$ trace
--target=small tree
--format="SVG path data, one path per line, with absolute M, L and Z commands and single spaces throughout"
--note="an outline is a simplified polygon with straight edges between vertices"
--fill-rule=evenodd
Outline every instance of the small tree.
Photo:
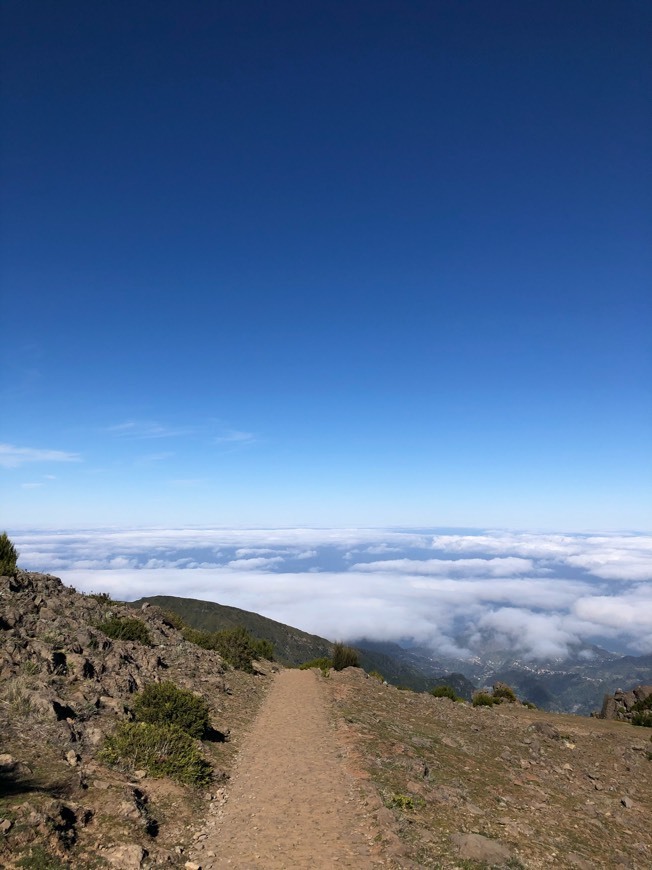
M 333 667 L 336 671 L 340 671 L 347 667 L 359 667 L 359 655 L 356 649 L 338 642 L 333 645 L 333 655 L 332 657 Z
M 0 536 L 0 575 L 5 576 L 13 576 L 16 572 L 18 553 L 5 531 Z

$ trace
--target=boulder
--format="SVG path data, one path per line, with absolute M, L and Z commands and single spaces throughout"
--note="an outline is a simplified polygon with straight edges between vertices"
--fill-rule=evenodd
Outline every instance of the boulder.
M 128 843 L 110 848 L 104 852 L 103 857 L 114 867 L 119 868 L 119 870 L 139 870 L 148 853 L 143 847 L 135 843 Z
M 462 859 L 483 862 L 490 865 L 501 864 L 511 859 L 512 853 L 506 846 L 499 842 L 479 834 L 469 833 L 459 833 L 451 836 L 451 840 L 458 850 Z

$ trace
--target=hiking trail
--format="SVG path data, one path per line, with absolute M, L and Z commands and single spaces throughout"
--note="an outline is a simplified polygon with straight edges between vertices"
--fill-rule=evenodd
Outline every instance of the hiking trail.
M 205 870 L 228 868 L 271 870 L 338 867 L 362 870 L 386 866 L 374 844 L 377 832 L 373 816 L 374 802 L 366 800 L 361 783 L 344 765 L 342 748 L 329 715 L 327 691 L 314 671 L 287 669 L 277 674 L 239 754 L 228 790 L 228 800 L 208 821 L 192 853 L 192 859 Z

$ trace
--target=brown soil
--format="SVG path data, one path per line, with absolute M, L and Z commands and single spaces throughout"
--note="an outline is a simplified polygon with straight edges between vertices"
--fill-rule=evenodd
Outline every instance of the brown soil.
M 397 831 L 404 851 L 397 861 L 398 867 L 450 868 L 495 866 L 494 860 L 471 860 L 460 853 L 455 841 L 461 836 L 483 837 L 486 846 L 497 843 L 509 850 L 512 857 L 497 864 L 502 867 L 542 870 L 573 868 L 577 870 L 648 870 L 652 865 L 652 747 L 650 730 L 619 722 L 532 710 L 517 704 L 478 708 L 385 685 L 350 667 L 323 682 L 361 769 L 365 769 L 387 807 L 387 825 Z
M 375 794 L 368 791 L 363 780 L 346 766 L 344 748 L 333 725 L 322 678 L 312 671 L 284 670 L 277 675 L 249 734 L 245 739 L 234 772 L 227 802 L 216 810 L 203 832 L 199 833 L 191 858 L 205 870 L 229 867 L 274 869 L 279 868 L 349 867 L 360 869 L 391 865 L 377 854 L 383 848 L 375 817 L 380 805 Z

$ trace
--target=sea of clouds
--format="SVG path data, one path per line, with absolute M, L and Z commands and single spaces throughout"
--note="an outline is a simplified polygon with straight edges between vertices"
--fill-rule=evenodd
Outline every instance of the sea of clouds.
M 82 592 L 106 591 L 123 601 L 158 594 L 204 599 L 246 609 L 331 639 L 367 638 L 422 643 L 441 655 L 468 656 L 488 641 L 527 658 L 565 657 L 577 645 L 596 642 L 609 649 L 636 654 L 652 652 L 652 536 L 632 534 L 578 535 L 495 531 L 447 533 L 427 530 L 337 529 L 130 529 L 18 533 L 11 536 L 20 553 L 19 565 L 25 569 L 52 573 Z

